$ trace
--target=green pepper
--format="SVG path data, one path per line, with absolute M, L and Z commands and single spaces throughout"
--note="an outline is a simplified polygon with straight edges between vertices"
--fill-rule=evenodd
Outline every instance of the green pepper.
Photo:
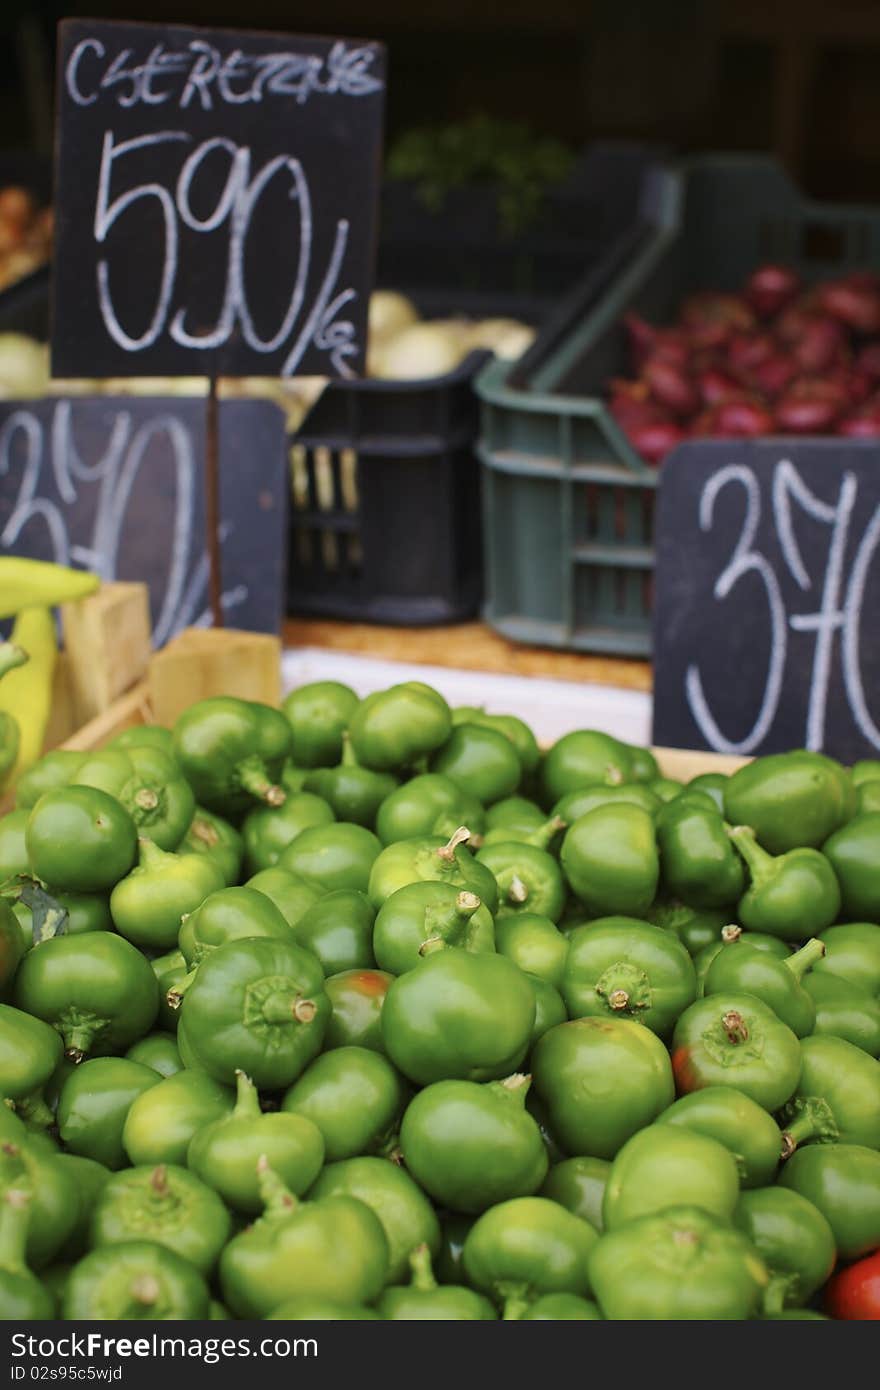
M 160 1077 L 168 1077 L 184 1069 L 173 1033 L 154 1032 L 134 1043 L 125 1054 L 126 1059 L 148 1068 L 158 1073 Z
M 677 780 L 661 776 L 650 781 L 647 785 L 649 790 L 662 802 L 666 803 L 676 798 L 684 789 L 684 784 Z
M 856 800 L 855 817 L 880 812 L 880 781 L 872 779 L 863 783 L 856 788 Z
M 783 1137 L 776 1123 L 769 1114 L 747 1095 L 731 1086 L 707 1086 L 677 1100 L 657 1117 L 655 1124 L 684 1127 L 719 1142 L 730 1151 L 736 1163 L 742 1188 L 757 1188 L 772 1182 L 779 1166 L 783 1145 Z
M 405 1091 L 400 1076 L 382 1055 L 363 1047 L 343 1046 L 317 1057 L 286 1092 L 282 1101 L 282 1111 L 308 1118 L 322 1134 L 327 1162 L 373 1153 L 383 1154 L 392 1149 L 396 1126 L 405 1103 Z
M 524 1108 L 530 1077 L 515 1073 L 502 1081 L 479 1084 L 466 1081 L 440 1081 L 421 1090 L 408 1105 L 401 1128 L 401 1146 L 406 1167 L 425 1191 L 441 1206 L 459 1212 L 478 1213 L 499 1202 L 533 1193 L 539 1188 L 547 1172 L 547 1157 L 537 1124 Z
M 751 827 L 761 846 L 771 854 L 780 855 L 800 847 L 817 848 L 853 814 L 855 796 L 851 781 L 839 764 L 819 753 L 798 750 L 759 758 L 739 769 L 729 779 L 724 790 L 724 816 L 731 824 Z
M 309 790 L 288 796 L 281 806 L 259 805 L 250 810 L 242 822 L 241 831 L 249 874 L 254 874 L 277 864 L 283 851 L 305 830 L 333 823 L 337 816 L 326 798 Z
M 381 772 L 394 772 L 412 765 L 444 744 L 449 737 L 452 727 L 451 713 L 444 699 L 435 691 L 422 683 L 410 681 L 375 693 L 363 699 L 350 717 L 348 730 L 356 759 L 362 766 Z
M 304 780 L 305 793 L 314 793 L 328 803 L 339 820 L 358 824 L 372 830 L 375 826 L 378 808 L 399 785 L 397 778 L 386 772 L 378 772 L 358 765 L 348 735 L 343 735 L 342 759 L 336 766 L 311 770 Z
M 833 866 L 823 853 L 811 848 L 795 848 L 775 857 L 767 853 L 758 843 L 752 830 L 744 826 L 735 826 L 728 832 L 749 868 L 751 884 L 737 906 L 738 921 L 747 929 L 774 935 L 789 941 L 798 941 L 822 931 L 834 921 L 841 907 L 841 892 Z
M 880 1001 L 841 977 L 830 974 L 820 975 L 812 971 L 805 980 L 804 987 L 812 1000 L 816 1011 L 816 1019 L 813 1031 L 815 1035 L 836 1036 L 860 1048 L 872 1057 L 880 1057 Z
M 535 1088 L 548 1109 L 551 1125 L 563 1148 L 572 1154 L 611 1159 L 633 1133 L 654 1120 L 674 1099 L 673 1077 L 668 1052 L 652 1031 L 629 1020 L 611 1017 L 578 1019 L 553 1028 L 536 1044 L 531 1061 Z
M 386 797 L 377 811 L 375 830 L 384 847 L 401 840 L 422 838 L 433 835 L 450 835 L 457 826 L 466 824 L 476 833 L 481 832 L 488 819 L 480 801 L 449 778 L 438 773 L 425 773 L 409 779 Z
M 839 1258 L 846 1261 L 854 1260 L 876 1249 L 880 1243 L 880 1152 L 860 1145 L 836 1143 L 832 1144 L 812 1144 L 797 1150 L 785 1164 L 778 1180 L 781 1187 L 793 1189 L 808 1200 L 824 1215 L 832 1230 Z
M 789 945 L 777 937 L 751 931 L 744 933 L 736 923 L 729 923 L 720 930 L 719 939 L 699 952 L 694 961 L 697 979 L 697 989 L 698 997 L 703 997 L 706 977 L 716 958 L 721 954 L 730 951 L 734 946 L 742 945 L 751 950 L 763 953 L 780 962 L 786 961 L 791 953 Z
M 319 1173 L 324 1159 L 325 1146 L 319 1128 L 306 1116 L 261 1112 L 258 1094 L 249 1078 L 239 1071 L 237 1078 L 237 1101 L 232 1112 L 197 1130 L 190 1141 L 187 1153 L 187 1165 L 233 1209 L 253 1216 L 262 1211 L 257 1167 L 262 1154 L 290 1191 L 298 1196 L 307 1190 Z
M 197 805 L 191 825 L 179 848 L 181 853 L 200 853 L 212 858 L 220 869 L 226 886 L 231 886 L 238 883 L 243 855 L 243 840 L 238 831 L 227 821 Z
M 636 805 L 656 818 L 663 804 L 649 787 L 639 782 L 615 786 L 588 786 L 568 793 L 558 800 L 552 808 L 552 815 L 569 824 L 598 807 L 613 804 Z
M 428 953 L 445 946 L 460 947 L 471 952 L 492 952 L 495 948 L 494 926 L 491 915 L 474 893 L 457 889 L 444 882 L 420 881 L 399 889 L 385 900 L 376 917 L 373 934 L 373 949 L 378 966 L 392 974 L 401 975 L 416 967 Z
M 448 738 L 431 758 L 431 771 L 447 776 L 462 789 L 476 796 L 484 806 L 512 795 L 519 787 L 523 774 L 523 767 L 515 747 L 503 733 L 482 724 L 464 724 L 454 726 Z
M 5 995 L 12 982 L 25 949 L 25 943 L 21 927 L 14 911 L 0 897 L 0 994 Z
M 389 1288 L 383 1294 L 377 1306 L 382 1317 L 387 1320 L 495 1320 L 497 1315 L 489 1300 L 462 1285 L 438 1285 L 431 1266 L 430 1251 L 423 1245 L 416 1248 L 410 1257 L 412 1276 L 409 1286 Z
M 393 977 L 385 972 L 366 969 L 352 969 L 338 973 L 325 979 L 325 991 L 331 1007 L 324 1040 L 324 1051 L 344 1046 L 359 1046 L 384 1054 L 385 1050 L 381 1026 L 381 1014 Z
M 517 716 L 506 714 L 491 714 L 482 709 L 468 711 L 466 707 L 459 707 L 453 714 L 453 724 L 477 724 L 497 731 L 507 737 L 516 749 L 524 774 L 531 776 L 538 768 L 541 758 L 540 748 L 530 727 Z M 459 713 L 463 717 L 456 717 Z
M 62 1045 L 57 1031 L 39 1018 L 6 1004 L 0 1004 L 0 1100 L 11 1103 L 16 1112 L 30 1124 L 51 1125 L 52 1117 L 44 1099 L 43 1090 L 61 1061 Z
M 77 1184 L 70 1169 L 63 1166 L 55 1155 L 42 1149 L 29 1140 L 20 1145 L 5 1139 L 0 1145 L 0 1198 L 13 1190 L 25 1192 L 30 1196 L 30 1216 L 26 1238 L 26 1253 L 28 1264 L 35 1269 L 40 1269 L 54 1259 L 70 1237 L 78 1221 L 79 1207 Z
M 850 773 L 853 783 L 857 787 L 869 782 L 880 779 L 880 760 L 872 759 L 858 760 L 850 769 Z
M 816 1010 L 812 999 L 801 982 L 814 963 L 824 955 L 825 947 L 821 940 L 813 938 L 795 953 L 780 961 L 766 951 L 749 947 L 747 935 L 735 943 L 733 948 L 720 950 L 713 960 L 705 976 L 704 996 L 736 992 L 752 994 L 763 1001 L 800 1039 L 812 1032 L 816 1019 Z
M 486 836 L 495 835 L 502 831 L 509 832 L 504 838 L 519 839 L 541 829 L 545 824 L 547 819 L 543 810 L 536 802 L 520 795 L 513 795 L 494 803 L 485 813 Z M 467 816 L 461 816 L 458 821 L 467 820 Z
M 344 1195 L 318 1196 L 301 1203 L 284 1185 L 263 1158 L 258 1164 L 258 1178 L 265 1209 L 261 1217 L 227 1243 L 220 1258 L 220 1282 L 223 1298 L 234 1315 L 243 1318 L 261 1318 L 285 1300 L 305 1295 L 346 1304 L 371 1302 L 378 1296 L 388 1276 L 388 1245 L 380 1220 L 363 1202 Z
M 593 1228 L 558 1204 L 542 1197 L 519 1197 L 493 1206 L 478 1218 L 466 1239 L 463 1252 L 463 1265 L 470 1284 L 490 1297 L 503 1308 L 505 1318 L 521 1317 L 532 1301 L 541 1294 L 563 1292 L 585 1296 L 592 1292 L 587 1263 L 598 1238 Z
M 780 1312 L 784 1306 L 798 1306 L 809 1300 L 830 1275 L 836 1262 L 834 1235 L 827 1220 L 815 1206 L 797 1192 L 783 1187 L 765 1187 L 741 1194 L 733 1219 L 734 1225 L 745 1234 L 768 1268 L 771 1278 L 764 1295 L 763 1306 L 765 1312 Z
M 823 852 L 831 864 L 839 882 L 843 912 L 847 917 L 880 924 L 880 811 L 857 816 L 829 837 L 823 845 Z
M 53 791 L 66 786 L 89 755 L 85 752 L 57 748 L 45 754 L 18 778 L 15 788 L 17 808 L 31 809 L 45 792 Z
M 189 1145 L 194 1134 L 204 1127 L 229 1114 L 233 1108 L 233 1094 L 203 1072 L 184 1070 L 159 1082 L 145 1091 L 131 1103 L 124 1124 L 122 1138 L 123 1146 L 132 1165 L 152 1165 L 164 1163 L 185 1164 Z
M 230 1234 L 230 1217 L 218 1194 L 187 1169 L 173 1164 L 161 1164 L 154 1166 L 136 1166 L 113 1175 L 98 1200 L 92 1220 L 92 1243 L 95 1248 L 146 1238 L 180 1254 L 205 1276 L 210 1274 Z
M 632 754 L 626 746 L 611 736 L 597 731 L 581 730 L 564 735 L 554 743 L 545 755 L 541 768 L 541 783 L 545 806 L 552 806 L 568 793 L 592 786 L 616 786 L 634 779 Z
M 401 841 L 384 847 L 371 868 L 367 894 L 377 910 L 396 890 L 418 881 L 440 881 L 476 894 L 491 913 L 497 909 L 498 887 L 492 872 L 473 857 L 465 845 L 470 836 L 470 829 L 461 825 L 446 842 L 440 837 L 427 837 Z
M 78 1062 L 89 1053 L 98 1054 L 122 1050 L 151 1029 L 158 1012 L 158 989 L 156 978 L 147 959 L 125 939 L 110 932 L 94 932 L 72 937 L 54 937 L 26 955 L 16 977 L 15 999 L 19 1007 L 53 1025 L 61 1035 L 67 1056 Z
M 589 1271 L 595 1295 L 604 1317 L 611 1320 L 742 1320 L 754 1317 L 769 1279 L 768 1271 L 749 1240 L 698 1207 L 684 1205 L 643 1217 L 601 1237 L 590 1256 Z
M 625 917 L 606 917 L 573 929 L 569 934 L 569 948 L 561 990 L 570 1017 L 631 1017 L 662 1037 L 668 1036 L 681 1012 L 696 998 L 696 977 L 693 963 L 685 948 L 674 936 L 649 923 Z
M 566 1293 L 544 1294 L 534 1300 L 520 1316 L 522 1320 L 603 1320 L 598 1307 L 592 1300 Z
M 277 1090 L 290 1085 L 320 1049 L 331 1006 L 323 989 L 323 972 L 317 958 L 293 942 L 261 937 L 231 941 L 212 952 L 200 965 L 194 982 L 187 992 L 177 1037 L 185 1065 L 200 1067 L 217 1081 L 233 1086 L 239 1069 L 245 1070 L 259 1089 Z
M 152 959 L 150 963 L 157 981 L 159 996 L 159 1009 L 156 1022 L 158 1026 L 175 1033 L 178 1026 L 179 1017 L 177 1012 L 182 994 L 181 987 L 189 975 L 189 969 L 182 954 L 178 949 Z
M 57 1263 L 72 1262 L 80 1258 L 91 1245 L 91 1229 L 93 1214 L 99 1199 L 111 1177 L 110 1171 L 99 1162 L 85 1157 L 59 1152 L 55 1157 L 56 1163 L 70 1176 L 77 1194 L 77 1218 L 68 1238 L 55 1257 Z
M 634 780 L 640 783 L 650 783 L 657 779 L 660 775 L 658 763 L 651 749 L 640 745 L 624 743 L 624 747 L 629 754 L 630 762 L 630 774 Z
M 377 837 L 363 826 L 345 822 L 336 823 L 305 830 L 283 851 L 278 861 L 280 866 L 290 869 L 326 891 L 345 888 L 363 892 L 367 891 L 373 865 L 380 853 L 382 847 Z
M 432 1267 L 430 1250 L 424 1243 L 414 1249 L 409 1257 L 411 1280 L 407 1286 L 387 1288 L 382 1295 L 377 1306 L 380 1316 L 387 1320 L 493 1320 L 497 1316 L 490 1302 L 474 1291 L 461 1285 L 438 1285 Z
M 45 793 L 31 811 L 26 830 L 26 845 L 33 872 L 51 888 L 91 893 L 109 890 L 134 866 L 137 854 L 137 830 L 129 814 L 113 796 L 94 788 L 72 786 Z
M 302 1321 L 323 1320 L 381 1320 L 376 1312 L 362 1305 L 344 1305 L 325 1299 L 303 1295 L 286 1300 L 271 1312 L 266 1314 L 264 1320 Z
M 322 895 L 294 923 L 294 940 L 318 957 L 326 976 L 348 969 L 369 968 L 375 964 L 372 942 L 375 913 L 366 895 L 356 890 L 342 889 Z
M 199 802 L 211 810 L 225 815 L 243 812 L 256 800 L 275 806 L 283 804 L 286 793 L 277 784 L 283 762 L 291 752 L 292 736 L 290 725 L 284 715 L 268 706 L 231 697 L 210 697 L 193 704 L 180 715 L 174 727 L 174 753 Z
M 685 1205 L 698 1207 L 726 1223 L 731 1220 L 739 1195 L 739 1181 L 736 1161 L 727 1147 L 701 1132 L 679 1126 L 650 1125 L 629 1138 L 613 1160 L 604 1195 L 602 1212 L 604 1231 L 611 1231 L 639 1218 L 673 1207 Z
M 134 1240 L 90 1251 L 71 1271 L 63 1297 L 61 1313 L 63 1318 L 82 1321 L 147 1319 L 152 1321 L 208 1318 L 209 1292 L 203 1277 L 191 1263 L 173 1251 L 148 1240 Z
M 281 707 L 291 726 L 292 732 L 292 759 L 299 767 L 306 768 L 332 766 L 341 756 L 343 734 L 360 701 L 351 687 L 335 681 L 317 681 L 302 685 L 286 696 Z
M 675 934 L 693 958 L 706 948 L 719 942 L 722 929 L 728 924 L 728 914 L 717 910 L 699 910 L 675 901 L 658 898 L 649 910 L 648 919 L 655 925 Z
M 291 870 L 276 865 L 255 873 L 243 886 L 248 889 L 257 891 L 268 898 L 282 915 L 289 928 L 296 928 L 307 912 L 322 900 L 322 892 L 317 886 Z
M 691 778 L 687 785 L 688 791 L 697 790 L 706 793 L 711 797 L 719 811 L 724 812 L 724 798 L 729 780 L 729 776 L 725 774 L 714 772 L 700 774 Z
M 588 1222 L 599 1232 L 603 1230 L 602 1215 L 602 1205 L 611 1165 L 609 1161 L 594 1157 L 577 1156 L 555 1163 L 550 1169 L 538 1195 L 557 1202 L 575 1215 Z
M 535 1015 L 535 997 L 528 979 L 510 960 L 495 954 L 475 954 L 459 950 L 440 950 L 429 955 L 414 969 L 395 979 L 388 991 L 382 1014 L 382 1034 L 389 1059 L 410 1079 L 424 1086 L 437 1080 L 458 1079 L 477 1081 L 499 1079 L 515 1071 L 527 1051 Z
M 419 1244 L 426 1244 L 433 1255 L 440 1249 L 440 1229 L 436 1214 L 426 1195 L 403 1168 L 384 1158 L 367 1156 L 353 1158 L 326 1165 L 310 1191 L 309 1199 L 356 1199 L 368 1207 L 378 1219 L 386 1237 L 388 1256 L 387 1283 L 399 1283 L 407 1274 L 409 1253 Z
M 158 749 L 166 754 L 173 755 L 173 735 L 170 729 L 157 724 L 142 724 L 133 726 L 116 735 L 106 746 L 113 749 L 146 748 Z
M 795 1034 L 762 1001 L 751 995 L 729 992 L 698 1000 L 681 1015 L 675 1027 L 672 1045 L 672 1065 L 678 1092 L 684 1094 L 715 1084 L 736 1087 L 769 1112 L 779 1109 L 796 1090 L 801 1066 L 801 1047 Z
M 162 1080 L 157 1072 L 135 1061 L 118 1057 L 89 1059 L 76 1067 L 64 1083 L 59 1099 L 57 1121 L 60 1136 L 71 1153 L 93 1159 L 112 1171 L 122 1168 L 127 1163 L 122 1137 L 126 1118 L 134 1100 Z
M 875 997 L 880 997 L 880 925 L 860 922 L 834 925 L 821 933 L 826 949 L 825 957 L 814 968 L 815 975 L 834 974 Z
M 550 1029 L 566 1021 L 569 1017 L 562 997 L 558 990 L 540 977 L 525 973 L 532 987 L 535 999 L 535 1018 L 530 1037 L 530 1049 Z
M 664 806 L 657 818 L 657 839 L 665 888 L 672 895 L 687 905 L 699 909 L 725 907 L 741 898 L 746 883 L 742 862 L 729 839 L 721 813 L 713 806 L 708 808 L 696 803 L 693 792 L 687 792 Z
M 29 873 L 29 864 L 25 835 L 26 827 L 29 816 L 29 809 L 21 808 L 0 817 L 0 884 L 9 879 Z
M 792 1153 L 796 1145 L 812 1140 L 860 1145 L 880 1149 L 880 1064 L 860 1049 L 842 1039 L 833 1037 L 808 1037 L 801 1041 L 802 1066 L 797 1087 L 782 1111 L 782 1121 L 785 1126 L 785 1152 Z
M 176 945 L 182 918 L 195 911 L 208 896 L 222 889 L 224 881 L 219 868 L 204 855 L 167 853 L 142 837 L 139 841 L 139 865 L 114 886 L 110 899 L 110 909 L 116 931 L 141 949 L 166 951 Z
M 553 843 L 567 827 L 567 821 L 557 816 L 553 816 L 548 819 L 544 819 L 536 826 L 518 828 L 501 826 L 488 830 L 481 838 L 480 849 L 486 848 L 493 851 L 503 846 L 518 845 L 540 851 L 550 850 L 555 854 Z
M 594 917 L 617 914 L 641 916 L 648 910 L 656 893 L 659 876 L 659 865 L 652 817 L 638 806 L 611 803 L 596 808 L 574 822 L 566 832 L 560 856 L 563 870 L 573 892 Z
M 499 953 L 509 958 L 525 972 L 536 976 L 557 988 L 561 987 L 569 948 L 569 939 L 561 933 L 549 917 L 533 913 L 521 913 L 500 918 L 495 927 L 496 946 Z
M 29 1271 L 25 1259 L 25 1250 L 32 1198 L 30 1193 L 17 1189 L 9 1189 L 0 1196 L 0 1321 L 48 1320 L 54 1317 L 54 1300 L 45 1285 Z
M 283 915 L 265 894 L 253 888 L 237 887 L 217 891 L 204 900 L 196 910 L 187 915 L 179 929 L 179 945 L 189 971 L 186 979 L 176 985 L 168 1001 L 173 1008 L 178 1005 L 197 977 L 199 968 L 215 950 L 234 940 L 264 938 L 288 942 L 292 936 Z
M 170 851 L 177 848 L 191 824 L 195 811 L 195 799 L 192 789 L 172 756 L 154 747 L 132 747 L 128 749 L 103 749 L 91 755 L 80 765 L 69 784 L 94 787 L 117 799 L 134 821 L 139 835 L 148 837 L 162 850 Z
M 493 874 L 498 887 L 498 916 L 525 913 L 547 917 L 555 923 L 561 917 L 566 897 L 566 887 L 559 866 L 554 858 L 544 850 L 533 845 L 517 841 L 504 841 L 485 845 L 477 853 L 477 860 Z

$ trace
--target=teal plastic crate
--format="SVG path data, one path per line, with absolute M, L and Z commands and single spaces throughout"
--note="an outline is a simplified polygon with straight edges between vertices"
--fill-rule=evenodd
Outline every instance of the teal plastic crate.
M 880 208 L 822 204 L 805 198 L 774 160 L 736 155 L 698 158 L 658 174 L 648 188 L 647 233 L 597 298 L 595 282 L 583 285 L 527 355 L 513 366 L 492 362 L 474 383 L 481 402 L 480 457 L 483 493 L 485 620 L 512 640 L 585 651 L 644 656 L 651 652 L 654 500 L 659 473 L 637 457 L 607 409 L 602 395 L 609 377 L 630 372 L 629 347 L 622 316 L 631 309 L 657 324 L 670 321 L 684 296 L 704 289 L 735 290 L 761 261 L 783 261 L 799 270 L 807 281 L 880 264 Z

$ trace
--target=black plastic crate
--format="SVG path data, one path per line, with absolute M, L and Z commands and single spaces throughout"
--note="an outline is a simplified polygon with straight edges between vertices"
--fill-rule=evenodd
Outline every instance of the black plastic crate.
M 462 621 L 477 616 L 482 598 L 482 557 L 480 469 L 476 453 L 479 418 L 473 381 L 491 355 L 474 352 L 450 374 L 419 381 L 366 380 L 330 383 L 311 410 L 291 445 L 292 492 L 288 600 L 289 613 L 418 626 Z M 406 240 L 410 260 L 392 257 L 388 241 L 381 248 L 379 281 L 410 295 L 426 318 L 459 314 L 520 317 L 550 332 L 567 286 L 586 277 L 599 294 L 642 233 L 643 186 L 655 168 L 644 146 L 600 146 L 581 161 L 565 186 L 566 213 L 502 255 L 487 206 L 471 204 L 469 216 L 450 230 L 448 244 L 426 213 Z M 480 255 L 483 272 L 474 281 L 472 252 Z

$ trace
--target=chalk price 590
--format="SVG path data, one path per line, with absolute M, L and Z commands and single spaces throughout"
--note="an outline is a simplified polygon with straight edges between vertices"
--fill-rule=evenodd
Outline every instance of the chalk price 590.
M 251 148 L 220 136 L 203 140 L 183 159 L 173 191 L 154 180 L 115 191 L 139 151 L 159 145 L 191 146 L 193 137 L 187 131 L 171 129 L 117 141 L 111 129 L 104 133 L 94 220 L 94 240 L 110 252 L 114 233 L 123 217 L 131 217 L 150 204 L 160 208 L 164 230 L 161 267 L 157 278 L 154 310 L 147 328 L 138 334 L 125 326 L 114 304 L 109 257 L 104 255 L 97 267 L 99 302 L 104 325 L 116 343 L 132 354 L 152 347 L 166 332 L 177 345 L 196 350 L 218 350 L 238 331 L 252 350 L 265 355 L 285 353 L 282 363 L 271 368 L 282 376 L 293 375 L 310 344 L 325 352 L 339 375 L 354 376 L 346 359 L 359 353 L 354 325 L 340 316 L 357 292 L 339 285 L 350 231 L 348 220 L 339 218 L 326 268 L 310 305 L 306 301 L 313 269 L 313 212 L 308 180 L 299 158 L 281 153 L 254 170 Z M 293 285 L 281 321 L 268 337 L 259 335 L 248 301 L 245 256 L 250 224 L 260 201 L 273 181 L 284 187 L 293 210 L 292 245 Z M 222 303 L 216 323 L 208 328 L 188 322 L 188 306 L 175 307 L 182 225 L 203 236 L 223 230 L 229 240 Z M 207 215 L 198 216 L 192 205 L 193 191 L 208 159 L 227 159 L 229 170 L 214 207 Z

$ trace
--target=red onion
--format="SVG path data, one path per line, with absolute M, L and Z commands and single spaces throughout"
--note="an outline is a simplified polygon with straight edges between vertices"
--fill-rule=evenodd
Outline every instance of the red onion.
M 880 438 L 880 398 L 876 398 L 861 409 L 845 417 L 838 422 L 836 429 L 837 434 L 851 438 Z
M 846 331 L 840 323 L 831 318 L 813 317 L 805 325 L 801 333 L 792 343 L 792 353 L 801 370 L 812 374 L 823 372 L 846 361 L 848 350 Z
M 642 377 L 649 387 L 654 398 L 661 404 L 678 416 L 690 416 L 699 408 L 700 402 L 699 394 L 694 383 L 679 366 L 662 358 L 650 358 L 643 366 Z
M 776 351 L 776 344 L 769 333 L 758 333 L 756 334 L 734 334 L 727 345 L 727 359 L 730 366 L 734 371 L 747 373 L 772 356 Z
M 749 332 L 756 323 L 750 307 L 737 295 L 710 292 L 704 292 L 690 297 L 682 305 L 681 318 L 688 331 L 688 336 L 694 348 L 710 348 L 724 346 L 736 332 Z
M 677 424 L 670 422 L 658 422 L 645 424 L 626 431 L 629 441 L 638 454 L 647 462 L 655 465 L 660 463 L 665 456 L 685 438 L 684 432 Z
M 875 380 L 880 380 L 880 342 L 876 341 L 869 343 L 862 347 L 856 358 L 856 368 Z
M 786 389 L 798 374 L 798 365 L 792 358 L 777 351 L 774 355 L 761 362 L 750 374 L 749 381 L 754 388 L 769 399 L 773 399 Z
M 744 292 L 746 300 L 759 318 L 766 319 L 774 317 L 797 296 L 801 288 L 800 278 L 795 272 L 786 266 L 775 264 L 765 264 L 754 271 L 747 281 Z
M 725 401 L 703 412 L 693 423 L 692 434 L 696 437 L 750 438 L 773 433 L 774 419 L 763 405 L 753 398 L 741 394 L 739 398 Z
M 848 404 L 844 391 L 838 384 L 821 378 L 802 378 L 794 383 L 775 406 L 776 424 L 785 433 L 823 434 L 829 432 L 837 419 L 842 415 Z
M 742 391 L 741 383 L 731 375 L 720 368 L 711 366 L 705 368 L 697 374 L 697 386 L 703 402 L 706 406 L 713 406 L 733 397 L 740 395 Z
M 858 334 L 865 335 L 880 332 L 880 292 L 875 285 L 851 277 L 821 285 L 818 289 L 818 300 L 823 310 Z

